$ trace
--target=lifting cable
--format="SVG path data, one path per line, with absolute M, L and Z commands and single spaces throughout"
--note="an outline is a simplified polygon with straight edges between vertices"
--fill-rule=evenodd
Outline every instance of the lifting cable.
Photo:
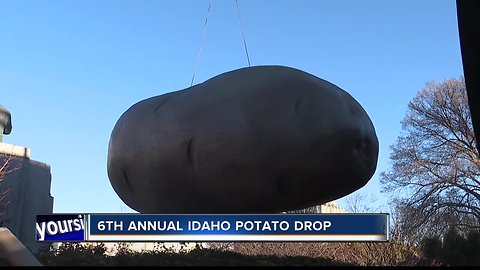
M 192 87 L 194 80 L 195 76 L 201 51 L 203 46 L 204 41 L 207 28 L 208 18 L 211 9 L 212 1 L 213 0 L 210 0 L 209 3 L 207 13 L 204 24 L 203 33 L 201 39 L 199 48 L 197 54 L 197 58 L 194 66 L 193 77 L 192 75 L 191 85 Z
M 248 50 L 246 42 L 245 33 L 244 35 L 244 30 L 240 14 L 240 12 L 238 4 L 238 0 L 235 0 L 236 4 L 237 12 L 241 28 L 241 29 L 243 40 L 245 51 L 249 67 L 251 66 L 249 57 Z
M 208 20 L 212 4 L 212 0 L 210 0 L 208 6 L 207 13 L 204 24 L 203 31 L 197 55 L 196 61 L 194 67 L 193 74 L 191 82 L 191 86 L 193 86 L 194 81 L 199 60 L 201 52 L 204 42 L 207 28 Z M 240 25 L 241 29 L 241 30 L 245 52 L 249 68 L 251 65 L 248 50 L 248 49 L 245 36 L 243 24 L 241 18 L 238 2 L 238 0 L 235 0 L 236 8 Z

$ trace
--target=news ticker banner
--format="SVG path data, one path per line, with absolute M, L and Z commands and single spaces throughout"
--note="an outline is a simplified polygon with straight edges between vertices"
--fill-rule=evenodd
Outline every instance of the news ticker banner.
M 187 214 L 183 215 L 141 214 L 53 214 L 49 215 L 37 215 L 36 222 L 36 241 L 141 241 L 145 242 L 222 241 L 365 241 L 389 241 L 389 214 L 269 214 L 261 215 L 255 214 L 227 215 L 209 214 L 195 215 Z

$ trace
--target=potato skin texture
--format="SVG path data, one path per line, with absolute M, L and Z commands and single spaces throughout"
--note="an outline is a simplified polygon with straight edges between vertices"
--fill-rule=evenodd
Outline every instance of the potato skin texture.
M 378 157 L 378 141 L 373 124 L 361 105 L 345 91 L 327 81 L 297 69 L 283 66 L 256 66 L 227 72 L 192 87 L 143 100 L 130 107 L 118 120 L 111 134 L 108 151 L 108 176 L 115 191 L 126 204 L 141 213 L 190 214 L 215 213 L 274 213 L 321 204 L 344 196 L 364 186 L 374 174 Z

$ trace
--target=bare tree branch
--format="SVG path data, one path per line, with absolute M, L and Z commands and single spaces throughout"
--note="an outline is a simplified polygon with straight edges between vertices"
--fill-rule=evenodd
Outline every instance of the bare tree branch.
M 7 154 L 1 154 L 0 165 L 0 183 L 5 179 L 7 175 L 12 173 L 20 169 L 21 165 L 21 163 L 19 163 L 15 164 L 15 158 L 13 155 Z M 5 213 L 10 202 L 8 199 L 8 194 L 11 190 L 11 188 L 7 187 L 2 187 L 4 188 L 0 190 L 0 216 L 4 214 Z
M 464 78 L 452 79 L 439 83 L 429 82 L 425 86 L 408 105 L 408 111 L 402 122 L 402 133 L 391 147 L 391 157 L 392 165 L 390 169 L 380 174 L 382 187 L 382 191 L 394 193 L 394 202 L 398 211 L 399 229 L 404 233 L 410 233 L 409 238 L 413 239 L 435 234 L 439 235 L 445 232 L 449 227 L 457 227 L 476 228 L 480 227 L 480 156 L 475 144 L 475 138 L 467 99 Z

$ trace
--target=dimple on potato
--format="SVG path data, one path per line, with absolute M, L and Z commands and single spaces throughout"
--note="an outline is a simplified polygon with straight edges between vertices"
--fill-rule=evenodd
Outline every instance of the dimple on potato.
M 141 213 L 274 213 L 321 204 L 344 196 L 364 186 L 372 177 L 376 169 L 378 154 L 378 141 L 373 124 L 366 112 L 352 96 L 332 83 L 300 70 L 283 66 L 255 66 L 227 72 L 189 88 L 153 97 L 136 103 L 121 116 L 114 127 L 110 139 L 108 151 L 108 176 L 115 191 L 126 204 Z

